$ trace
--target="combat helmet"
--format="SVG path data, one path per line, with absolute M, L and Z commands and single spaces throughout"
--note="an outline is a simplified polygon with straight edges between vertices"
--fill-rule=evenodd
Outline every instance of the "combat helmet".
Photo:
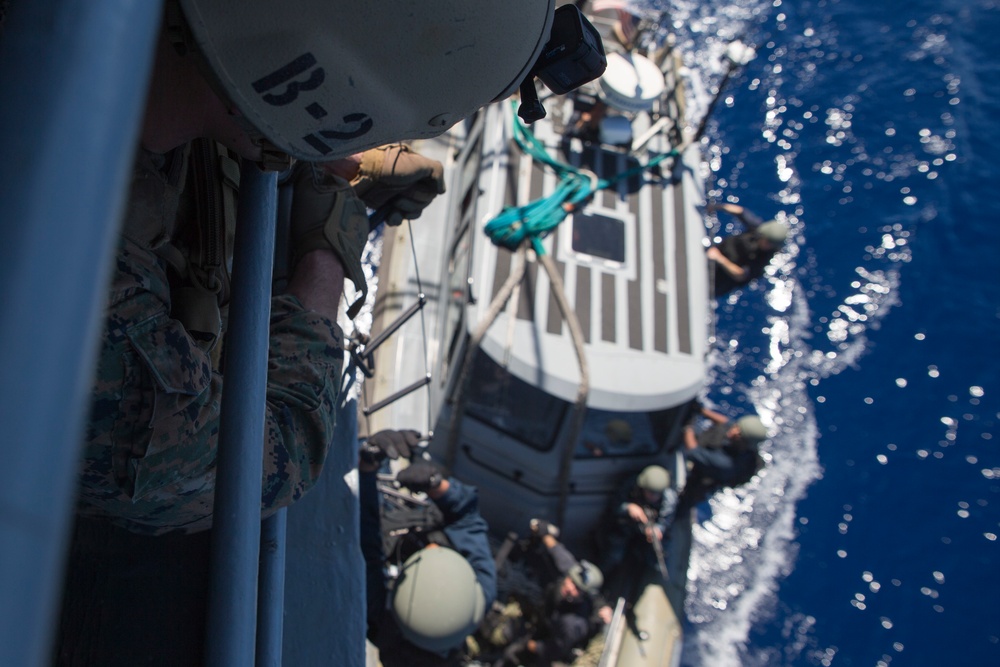
M 596 565 L 586 560 L 582 560 L 569 568 L 568 575 L 579 590 L 584 593 L 591 596 L 595 595 L 599 592 L 604 581 L 602 572 Z
M 622 419 L 612 419 L 605 425 L 605 434 L 609 441 L 613 443 L 622 444 L 629 443 L 633 437 L 633 431 L 631 425 L 626 421 Z
M 377 3 L 340 0 L 178 0 L 191 32 L 218 84 L 249 124 L 279 149 L 296 158 L 311 161 L 331 160 L 392 142 L 437 136 L 490 102 L 509 97 L 530 74 L 550 36 L 555 0 L 507 0 L 503 2 L 384 0 Z
M 788 226 L 784 223 L 775 220 L 771 220 L 762 224 L 757 228 L 757 232 L 764 238 L 777 245 L 782 244 L 787 239 L 788 231 Z
M 768 438 L 768 430 L 761 420 L 757 415 L 747 415 L 739 419 L 736 423 L 743 438 L 750 443 L 758 443 Z
M 423 548 L 406 560 L 392 594 L 392 612 L 404 637 L 413 644 L 428 651 L 446 652 L 461 644 L 465 637 L 477 627 L 485 614 L 485 595 L 470 564 L 457 551 L 444 547 Z
M 637 481 L 637 486 L 642 489 L 654 493 L 663 493 L 670 484 L 671 481 L 670 474 L 665 468 L 657 465 L 651 465 L 643 469 L 638 476 Z

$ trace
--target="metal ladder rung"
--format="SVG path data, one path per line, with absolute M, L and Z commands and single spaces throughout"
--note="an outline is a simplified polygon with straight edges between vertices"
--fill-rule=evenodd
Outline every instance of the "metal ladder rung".
M 431 374 L 428 373 L 425 377 L 400 390 L 386 398 L 370 406 L 364 408 L 363 412 L 365 416 L 369 416 L 373 413 L 417 390 L 429 384 L 431 380 Z

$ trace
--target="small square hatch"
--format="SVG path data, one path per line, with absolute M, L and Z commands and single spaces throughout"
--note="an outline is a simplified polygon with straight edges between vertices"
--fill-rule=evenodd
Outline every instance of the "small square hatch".
M 572 222 L 572 236 L 571 247 L 574 252 L 604 259 L 619 263 L 624 263 L 626 256 L 626 227 L 624 222 L 619 218 L 592 211 L 574 214 Z

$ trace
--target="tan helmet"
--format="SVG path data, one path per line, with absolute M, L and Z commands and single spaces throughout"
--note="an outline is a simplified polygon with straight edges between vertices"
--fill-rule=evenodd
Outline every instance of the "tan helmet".
M 671 480 L 669 471 L 662 467 L 657 465 L 651 465 L 643 469 L 638 476 L 637 481 L 637 486 L 642 489 L 654 493 L 662 493 L 670 484 Z
M 612 419 L 605 425 L 605 435 L 611 443 L 624 444 L 630 442 L 633 437 L 633 431 L 631 425 L 626 421 L 622 419 Z
M 423 548 L 406 560 L 392 594 L 392 610 L 404 637 L 413 644 L 428 651 L 445 652 L 457 647 L 479 624 L 485 613 L 485 596 L 472 568 L 465 558 L 452 549 L 444 547 Z
M 598 566 L 586 560 L 582 560 L 571 566 L 567 574 L 576 586 L 582 593 L 593 596 L 599 592 L 604 581 L 602 573 Z
M 760 225 L 757 229 L 758 233 L 763 237 L 776 244 L 781 244 L 786 240 L 788 233 L 788 226 L 785 224 L 776 220 L 770 220 Z
M 757 415 L 747 415 L 739 419 L 736 423 L 744 439 L 752 443 L 758 443 L 768 438 L 768 429 Z
M 437 136 L 484 105 L 511 95 L 530 73 L 550 34 L 555 0 L 506 0 L 502 2 L 446 0 L 430 3 L 413 0 L 383 0 L 376 2 L 321 0 L 179 0 L 192 34 L 218 82 L 248 122 L 278 148 L 299 159 L 311 161 L 331 160 L 391 142 Z

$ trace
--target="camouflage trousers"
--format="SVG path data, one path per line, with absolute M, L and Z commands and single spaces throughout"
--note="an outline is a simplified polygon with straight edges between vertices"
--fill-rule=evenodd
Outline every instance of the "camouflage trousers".
M 86 515 L 107 517 L 133 531 L 152 535 L 179 529 L 190 533 L 211 526 L 223 376 L 210 357 L 170 314 L 170 289 L 164 264 L 151 250 L 123 237 L 117 254 L 80 474 L 79 512 Z M 336 324 L 319 314 L 305 310 L 293 296 L 272 298 L 261 508 L 265 515 L 298 499 L 317 480 L 331 441 L 343 359 L 342 334 Z

